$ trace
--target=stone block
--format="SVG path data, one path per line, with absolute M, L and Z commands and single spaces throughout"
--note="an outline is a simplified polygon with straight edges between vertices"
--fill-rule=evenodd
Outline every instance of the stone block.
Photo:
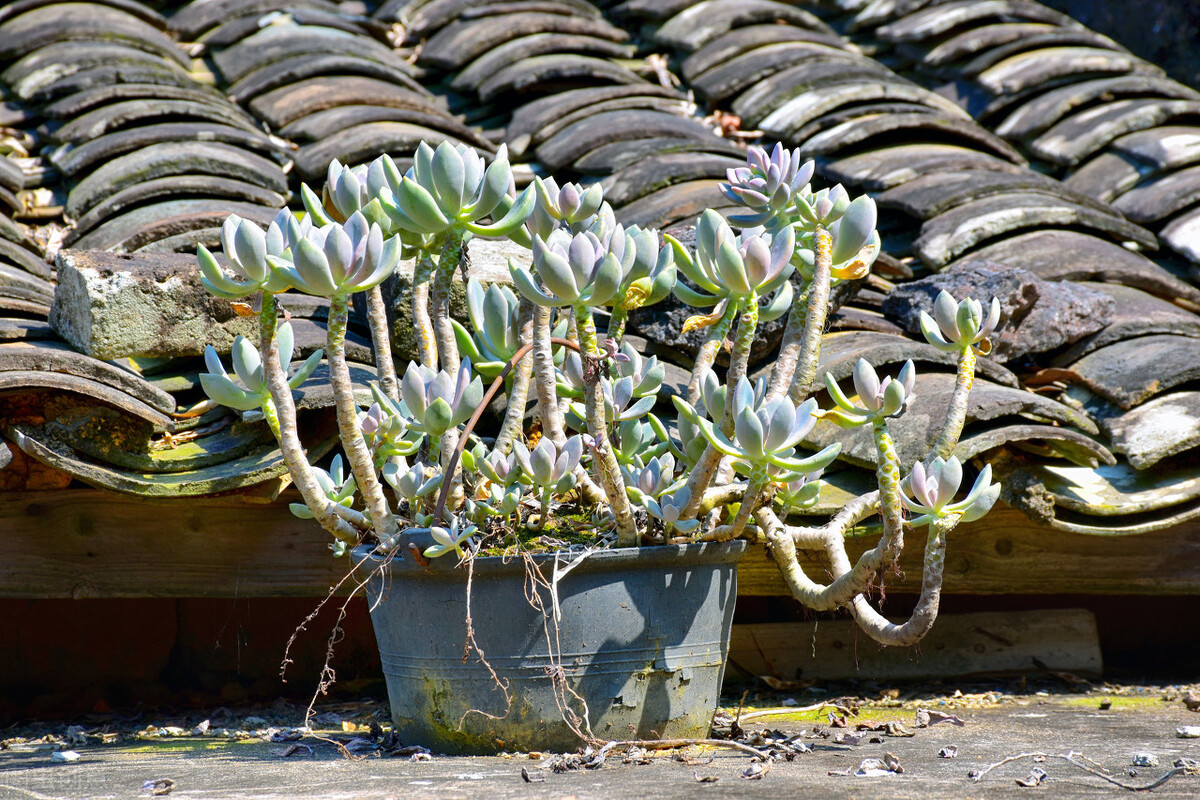
M 195 255 L 174 254 L 119 254 L 100 251 L 59 251 L 57 258 L 57 283 L 50 321 L 58 335 L 85 354 L 106 360 L 131 356 L 176 357 L 201 355 L 206 345 L 212 344 L 220 353 L 228 353 L 237 334 L 257 339 L 257 317 L 238 317 L 229 301 L 211 296 L 203 287 Z

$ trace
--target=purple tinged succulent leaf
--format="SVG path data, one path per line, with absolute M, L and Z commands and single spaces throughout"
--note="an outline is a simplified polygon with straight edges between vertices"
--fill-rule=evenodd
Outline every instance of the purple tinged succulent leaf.
M 849 204 L 837 223 L 832 255 L 832 263 L 840 264 L 853 259 L 870 240 L 877 224 L 877 211 L 874 201 L 868 196 L 862 195 Z
M 880 391 L 881 385 L 875 369 L 864 359 L 859 358 L 853 371 L 853 382 L 856 392 L 866 408 L 871 411 L 878 411 L 880 407 Z
M 941 290 L 935 299 L 933 309 L 933 316 L 946 340 L 952 343 L 956 343 L 962 340 L 962 333 L 959 329 L 957 319 L 958 304 L 954 298 L 949 292 Z
M 749 457 L 753 459 L 760 459 L 765 455 L 764 444 L 764 432 L 762 423 L 752 407 L 748 406 L 742 409 L 735 419 L 735 440 L 740 449 Z

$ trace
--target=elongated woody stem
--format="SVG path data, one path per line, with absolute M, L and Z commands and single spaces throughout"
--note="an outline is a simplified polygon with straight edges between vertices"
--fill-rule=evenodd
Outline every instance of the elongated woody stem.
M 326 354 L 337 415 L 340 439 L 358 486 L 363 495 L 371 516 L 372 526 L 381 542 L 396 532 L 397 524 L 374 468 L 373 459 L 360 429 L 350 373 L 345 357 L 345 337 L 348 318 L 348 295 L 342 294 L 331 298 Z
M 623 341 L 628 315 L 628 309 L 623 305 L 617 305 L 612 309 L 606 333 L 606 337 L 614 340 L 619 348 Z
M 749 483 L 744 495 L 737 514 L 732 524 L 728 538 L 736 538 L 742 535 L 753 511 L 757 508 L 763 497 L 763 491 L 769 483 L 769 476 L 765 467 L 756 468 L 750 478 Z
M 454 376 L 458 371 L 460 359 L 451 319 L 450 308 L 450 294 L 454 276 L 459 267 L 464 255 L 464 248 L 461 233 L 452 227 L 443 234 L 437 266 L 433 276 L 430 292 L 430 308 L 441 369 Z
M 968 409 L 969 394 L 972 388 L 977 356 L 972 346 L 966 346 L 960 353 L 957 365 L 956 383 L 947 412 L 946 420 L 941 433 L 931 450 L 931 456 L 949 458 L 957 445 L 965 422 Z
M 705 372 L 712 368 L 718 354 L 740 309 L 738 305 L 731 302 L 716 323 L 708 329 L 708 334 L 697 355 L 689 381 L 687 389 L 687 401 L 694 406 L 699 402 L 701 380 Z
M 532 353 L 527 352 L 516 364 L 512 387 L 508 399 L 504 419 L 494 445 L 494 449 L 506 455 L 511 451 L 513 443 L 522 430 L 528 401 L 532 370 Z M 522 348 L 532 343 L 534 305 L 527 298 L 521 297 L 518 309 L 518 347 Z
M 388 398 L 395 402 L 399 402 L 398 380 L 392 353 L 390 333 L 388 327 L 386 309 L 380 286 L 376 286 L 367 291 L 367 316 L 370 327 L 380 388 Z
M 421 249 L 414 265 L 412 284 L 412 301 L 413 327 L 417 342 L 419 357 L 422 364 L 435 371 L 438 369 L 439 357 L 436 335 L 430 316 L 430 286 L 434 269 L 432 249 L 437 246 L 436 241 Z
M 305 503 L 325 530 L 346 544 L 357 545 L 361 538 L 361 531 L 368 527 L 361 514 L 333 503 L 322 491 L 300 441 L 297 428 L 296 410 L 291 388 L 288 384 L 286 367 L 280 363 L 276 334 L 277 314 L 274 295 L 263 291 L 260 315 L 260 346 L 264 375 L 272 401 L 264 411 L 279 442 L 281 452 L 290 474 Z M 353 522 L 343 517 L 349 514 L 354 516 Z
M 593 466 L 597 482 L 604 491 L 615 520 L 619 546 L 635 546 L 638 542 L 638 532 L 618 462 L 608 440 L 605 404 L 600 373 L 603 367 L 594 321 L 588 306 L 576 306 L 576 318 L 584 362 L 585 404 L 588 430 L 593 439 Z
M 954 514 L 936 519 L 930 523 L 924 557 L 924 565 L 921 595 L 909 619 L 902 623 L 892 623 L 873 608 L 863 594 L 857 594 L 851 602 L 850 610 L 856 621 L 871 638 L 884 645 L 903 646 L 914 644 L 926 635 L 934 623 L 938 614 L 944 571 L 946 536 L 957 524 L 962 515 Z M 849 570 L 849 562 L 832 564 L 835 575 L 841 567 Z
M 758 306 L 756 297 L 752 294 L 746 301 L 738 326 L 737 336 L 726 378 L 727 398 L 723 416 L 719 423 L 722 432 L 727 436 L 732 435 L 734 426 L 733 405 L 734 391 L 739 381 L 745 377 L 758 320 Z M 722 454 L 709 444 L 703 452 L 689 479 L 688 486 L 691 492 L 691 499 L 681 515 L 682 519 L 695 518 L 707 489 L 718 469 L 722 459 Z
M 452 452 L 450 468 L 456 468 L 471 433 L 481 417 L 484 410 L 490 403 L 504 383 L 505 379 L 519 361 L 535 347 L 535 343 L 530 343 L 519 348 L 492 382 L 475 411 L 467 422 L 462 432 L 457 445 Z M 432 526 L 440 525 L 443 517 L 450 489 L 444 481 L 439 491 L 433 514 Z M 548 344 L 555 344 L 579 351 L 579 346 L 568 340 L 554 337 L 549 339 Z
M 818 227 L 815 233 L 815 252 L 814 275 L 808 294 L 802 341 L 799 350 L 799 360 L 789 387 L 781 385 L 779 392 L 788 391 L 794 402 L 799 403 L 806 399 L 811 392 L 819 361 L 822 338 L 828 314 L 831 280 L 832 258 L 832 235 L 822 227 Z M 772 384 L 776 380 L 773 373 Z
M 883 532 L 881 542 L 883 546 L 883 567 L 891 564 L 898 558 L 903 546 L 904 522 L 899 459 L 885 420 L 876 420 L 873 424 L 873 435 L 876 452 L 876 477 L 880 495 L 879 507 L 883 525 Z

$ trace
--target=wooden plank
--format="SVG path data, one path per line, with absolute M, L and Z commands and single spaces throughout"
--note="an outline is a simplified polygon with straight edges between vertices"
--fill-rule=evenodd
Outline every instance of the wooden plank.
M 1019 511 L 999 504 L 984 520 L 957 528 L 950 534 L 946 556 L 944 592 L 960 594 L 1200 594 L 1200 523 L 1187 523 L 1168 530 L 1132 536 L 1108 537 L 1073 534 L 1038 525 Z M 738 595 L 782 596 L 790 594 L 777 569 L 763 549 L 754 547 L 739 561 Z M 889 575 L 884 582 L 892 593 L 919 593 L 924 532 L 910 534 L 899 563 L 900 575 Z M 805 555 L 804 568 L 814 580 L 829 580 L 824 559 Z M 862 537 L 849 543 L 851 559 L 877 543 L 874 537 Z
M 148 500 L 112 492 L 89 490 L 0 493 L 0 598 L 175 597 L 254 597 L 322 595 L 341 578 L 349 562 L 334 560 L 328 548 L 329 537 L 317 524 L 292 516 L 283 502 L 266 505 L 233 497 Z
M 907 648 L 880 647 L 859 631 L 852 620 L 734 625 L 729 656 L 728 679 L 768 676 L 782 680 L 841 680 L 869 677 L 873 680 L 950 678 L 987 674 L 1017 673 L 1045 669 L 1072 673 L 1081 677 L 1099 678 L 1103 670 L 1096 620 L 1089 610 L 1069 609 L 1020 612 L 989 612 L 942 616 L 919 646 Z
M 285 504 L 296 498 L 292 489 L 276 503 L 249 502 L 239 496 L 150 500 L 93 489 L 0 492 L 0 597 L 230 597 L 321 596 L 340 576 L 346 562 L 334 562 L 327 548 L 329 537 L 314 523 L 293 518 Z M 983 521 L 957 529 L 950 537 L 946 566 L 946 592 L 964 594 L 1200 594 L 1200 524 L 1188 524 L 1168 531 L 1128 537 L 1092 537 L 1055 531 L 1033 523 L 1017 510 L 999 507 Z M 739 595 L 781 596 L 789 594 L 774 565 L 760 547 L 753 547 L 739 564 Z M 915 592 L 920 580 L 920 538 L 913 534 L 900 564 L 902 574 L 889 576 L 886 587 L 893 593 Z M 825 567 L 814 558 L 805 565 L 813 577 L 825 576 Z M 852 548 L 855 554 L 873 542 L 866 538 Z

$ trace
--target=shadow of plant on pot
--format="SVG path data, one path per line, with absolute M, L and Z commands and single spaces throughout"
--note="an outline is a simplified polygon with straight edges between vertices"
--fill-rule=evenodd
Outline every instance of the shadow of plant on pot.
M 847 608 L 867 633 L 884 644 L 910 644 L 925 635 L 937 614 L 946 535 L 956 524 L 985 515 L 1000 491 L 984 466 L 964 499 L 955 501 L 965 470 L 953 454 L 963 426 L 977 354 L 987 352 L 1000 307 L 941 295 L 921 326 L 927 342 L 957 356 L 957 380 L 940 436 L 927 458 L 903 474 L 887 425 L 913 398 L 914 366 L 881 378 L 865 360 L 854 369 L 852 395 L 826 374 L 823 387 L 833 407 L 819 408 L 814 387 L 832 285 L 866 276 L 879 251 L 875 205 L 838 187 L 812 190 L 813 165 L 781 147 L 753 149 L 721 188 L 743 211 L 726 220 L 710 209 L 698 218 L 694 251 L 669 236 L 618 223 L 598 184 L 588 187 L 538 179 L 518 195 L 503 146 L 489 162 L 469 147 L 447 144 L 421 147 L 403 175 L 387 155 L 352 169 L 333 162 L 320 195 L 304 186 L 304 215 L 283 209 L 266 230 L 231 215 L 223 229 L 224 265 L 202 247 L 199 258 L 204 284 L 222 298 L 261 294 L 259 349 L 242 339 L 234 348 L 232 378 L 213 352 L 202 382 L 211 399 L 244 412 L 260 409 L 274 433 L 302 501 L 292 509 L 330 532 L 335 557 L 353 553 L 349 585 L 368 593 L 392 705 L 393 732 L 403 740 L 458 754 L 508 749 L 559 749 L 632 740 L 672 745 L 707 737 L 719 694 L 736 592 L 736 560 L 751 541 L 768 546 L 795 597 L 811 609 Z M 327 471 L 308 462 L 297 436 L 294 389 L 308 379 L 319 355 L 290 371 L 291 329 L 278 321 L 277 293 L 286 289 L 329 298 L 327 361 L 344 457 Z M 623 335 L 627 314 L 673 294 L 699 311 L 683 327 L 707 332 L 673 421 L 653 413 L 664 382 L 664 365 L 639 353 Z M 820 419 L 873 431 L 879 490 L 857 497 L 819 525 L 791 524 L 817 501 L 838 444 L 813 452 L 805 438 Z M 865 593 L 899 557 L 906 528 L 928 526 L 923 591 L 912 618 L 893 624 L 870 606 Z M 411 262 L 412 321 L 417 333 L 417 359 L 395 369 L 380 285 L 404 262 Z M 368 387 L 353 385 L 344 350 L 350 296 L 365 292 L 379 378 Z M 474 237 L 504 237 L 528 248 L 528 257 L 508 260 L 512 286 L 482 284 L 470 273 L 467 252 Z M 746 374 L 757 325 L 786 315 L 788 324 L 768 380 L 751 381 Z M 878 545 L 851 564 L 843 541 L 857 526 L 878 514 L 883 524 Z M 833 580 L 823 585 L 804 574 L 797 550 L 823 553 Z M 449 298 L 456 280 L 465 287 L 468 325 L 451 318 Z M 495 394 L 508 399 L 500 419 L 484 418 Z M 723 377 L 713 367 L 723 345 L 732 351 Z

